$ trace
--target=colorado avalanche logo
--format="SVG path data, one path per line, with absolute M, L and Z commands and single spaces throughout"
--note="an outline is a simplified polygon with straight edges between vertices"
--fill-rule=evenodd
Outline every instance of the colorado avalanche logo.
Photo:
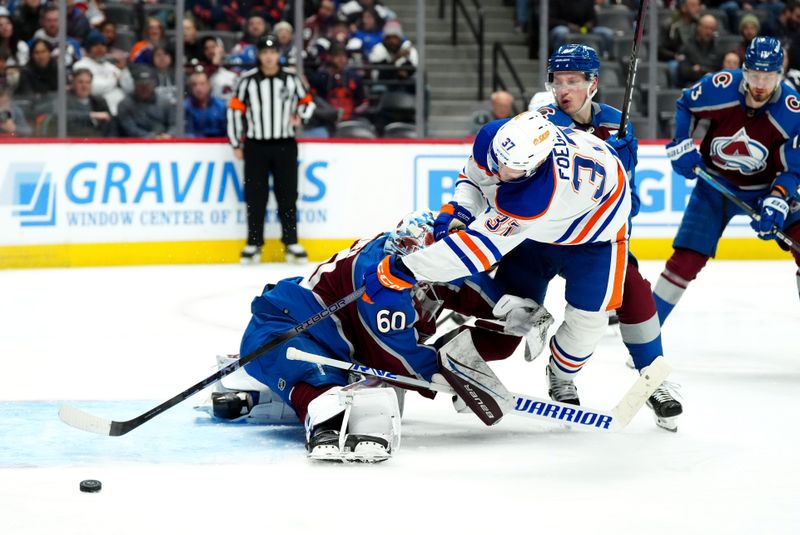
M 556 110 L 550 107 L 543 107 L 538 109 L 538 112 L 542 115 L 546 117 L 550 116 L 551 115 L 555 115 L 556 111 Z
M 712 83 L 715 87 L 724 88 L 728 87 L 731 83 L 733 79 L 732 73 L 723 71 L 714 75 L 712 79 Z
M 736 171 L 745 175 L 752 175 L 764 170 L 767 164 L 766 160 L 768 152 L 765 146 L 749 137 L 742 127 L 737 133 L 729 137 L 716 137 L 711 143 L 710 153 L 713 163 L 721 169 Z
M 789 95 L 785 100 L 786 104 L 790 111 L 795 112 L 800 112 L 800 101 L 798 101 L 797 97 L 793 95 Z

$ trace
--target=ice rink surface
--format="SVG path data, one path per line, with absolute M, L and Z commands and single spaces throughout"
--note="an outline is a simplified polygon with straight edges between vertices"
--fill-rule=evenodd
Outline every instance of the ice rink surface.
M 64 399 L 101 416 L 121 421 L 136 416 L 214 372 L 215 354 L 236 352 L 252 299 L 266 283 L 309 270 L 280 264 L 246 268 L 236 265 L 20 270 L 0 271 L 0 535 L 224 534 L 403 533 L 724 534 L 800 534 L 800 469 L 797 458 L 800 381 L 800 311 L 793 262 L 711 262 L 686 294 L 664 328 L 665 352 L 674 369 L 670 379 L 680 384 L 685 411 L 675 435 L 657 428 L 647 407 L 618 435 L 581 432 L 511 416 L 489 429 L 472 415 L 455 414 L 449 399 L 426 400 L 414 394 L 407 395 L 401 448 L 393 460 L 377 465 L 319 465 L 305 460 L 302 427 L 216 424 L 192 408 L 206 396 L 202 393 L 122 437 L 93 436 L 60 423 L 56 412 Z M 585 405 L 612 408 L 636 377 L 624 364 L 626 352 L 616 328 L 611 327 L 576 382 Z M 509 389 L 545 398 L 544 356 L 529 364 L 519 355 L 493 366 Z M 563 312 L 563 283 L 555 280 L 545 304 L 559 322 Z M 98 495 L 78 492 L 82 479 L 101 479 L 104 488 Z M 654 282 L 664 262 L 643 262 L 641 271 Z

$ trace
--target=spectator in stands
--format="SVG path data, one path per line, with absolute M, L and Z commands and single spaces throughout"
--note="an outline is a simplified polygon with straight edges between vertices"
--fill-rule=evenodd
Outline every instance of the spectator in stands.
M 183 19 L 184 43 L 184 53 L 186 61 L 189 62 L 193 59 L 200 59 L 202 56 L 202 49 L 195 20 L 191 16 L 187 16 Z
M 549 11 L 550 16 L 548 25 L 551 50 L 555 50 L 562 45 L 566 43 L 567 37 L 570 33 L 588 33 L 601 37 L 602 47 L 601 54 L 607 57 L 612 45 L 614 32 L 609 28 L 597 25 L 597 17 L 594 0 L 572 0 L 568 2 L 563 0 L 550 0 Z
M 741 68 L 742 60 L 735 51 L 730 51 L 725 53 L 722 60 L 721 69 L 734 70 Z
M 222 4 L 216 0 L 186 0 L 186 11 L 192 14 L 198 25 L 205 29 L 230 30 L 223 22 L 223 11 Z
M 362 12 L 366 10 L 373 10 L 377 13 L 378 17 L 384 21 L 394 20 L 398 18 L 395 12 L 376 0 L 351 0 L 349 1 L 341 2 L 339 8 L 338 13 L 345 18 L 351 24 L 355 24 L 358 20 Z
M 35 38 L 31 44 L 31 59 L 21 72 L 17 94 L 36 100 L 42 99 L 50 96 L 58 90 L 58 73 L 56 61 L 52 55 L 51 45 L 47 41 Z
M 682 0 L 678 7 L 678 17 L 659 33 L 658 60 L 667 63 L 670 80 L 673 85 L 678 86 L 678 64 L 686 58 L 681 51 L 682 46 L 693 36 L 702 6 L 699 0 Z
M 349 120 L 356 116 L 363 115 L 369 105 L 363 79 L 354 69 L 347 68 L 348 60 L 347 52 L 344 46 L 338 43 L 333 45 L 326 57 L 325 65 L 314 73 L 311 83 L 312 93 L 318 96 L 332 106 L 340 110 L 340 120 Z
M 344 18 L 339 18 L 330 26 L 327 34 L 315 40 L 309 47 L 309 62 L 316 68 L 321 67 L 325 60 L 326 55 L 333 45 L 340 45 L 344 47 L 353 63 L 363 63 L 364 59 L 361 53 L 361 41 L 350 36 L 350 26 Z
M 107 59 L 107 43 L 102 34 L 97 30 L 92 30 L 83 42 L 87 55 L 74 64 L 74 70 L 85 69 L 92 73 L 91 84 L 91 93 L 93 97 L 104 99 L 112 115 L 116 115 L 118 106 L 125 96 L 120 86 L 121 70 Z
M 120 69 L 126 68 L 129 51 L 120 47 L 117 42 L 117 27 L 115 23 L 106 19 L 99 26 L 99 30 L 103 36 L 106 42 L 109 57 L 111 62 Z
M 201 41 L 203 49 L 203 57 L 199 64 L 209 78 L 211 89 L 211 95 L 222 100 L 226 103 L 231 99 L 238 77 L 236 73 L 224 67 L 223 63 L 224 55 L 224 48 L 222 42 L 218 38 L 211 36 L 206 36 Z
M 9 68 L 8 63 L 10 55 L 7 48 L 0 48 L 0 89 L 8 89 L 13 91 L 19 83 L 19 71 L 15 68 Z
M 286 6 L 285 0 L 219 0 L 222 6 L 223 16 L 223 21 L 228 30 L 241 30 L 253 15 L 260 15 L 268 25 L 268 29 L 281 20 Z
M 471 115 L 469 134 L 474 136 L 486 124 L 492 121 L 502 119 L 513 117 L 514 113 L 513 107 L 514 103 L 514 98 L 512 94 L 506 91 L 500 90 L 492 93 L 490 100 L 491 106 L 491 110 L 483 109 L 478 110 Z
M 353 33 L 353 38 L 360 40 L 360 51 L 364 57 L 368 57 L 375 45 L 382 41 L 384 21 L 378 15 L 374 9 L 367 9 L 362 11 L 356 25 L 358 30 Z
M 166 47 L 162 46 L 158 46 L 153 49 L 152 64 L 157 81 L 155 91 L 158 96 L 172 106 L 178 104 L 177 88 L 175 82 L 175 69 L 173 59 L 172 51 Z
M 76 0 L 66 0 L 67 12 L 67 35 L 75 39 L 78 43 L 82 43 L 84 39 L 92 29 L 88 19 L 84 13 L 86 6 L 85 2 L 82 3 L 83 9 L 77 4 Z
M 42 0 L 23 0 L 17 3 L 16 8 L 12 17 L 20 39 L 27 42 L 32 39 L 35 32 L 40 28 L 40 24 L 44 3 Z
M 278 41 L 280 56 L 279 62 L 284 67 L 288 66 L 292 67 L 296 65 L 299 57 L 299 55 L 294 43 L 293 36 L 293 27 L 289 22 L 281 21 L 276 24 L 273 29 L 273 33 Z
M 393 66 L 395 69 L 373 69 L 373 79 L 389 82 L 409 82 L 415 72 L 418 61 L 417 51 L 413 44 L 403 36 L 402 27 L 398 21 L 389 21 L 384 25 L 383 38 L 382 42 L 376 45 L 369 56 L 369 62 L 376 65 Z M 414 84 L 403 84 L 394 85 L 405 85 L 404 89 L 410 92 L 414 91 Z
M 43 9 L 41 13 L 41 28 L 34 33 L 33 39 L 45 40 L 50 46 L 53 58 L 57 58 L 59 53 L 58 27 L 59 11 L 58 7 L 52 4 L 48 4 Z M 69 68 L 76 61 L 81 57 L 79 43 L 71 37 L 67 36 L 65 65 Z
M 134 44 L 130 51 L 128 59 L 130 63 L 151 64 L 153 49 L 157 46 L 163 46 L 167 44 L 164 26 L 159 19 L 152 17 L 147 17 L 145 24 L 142 39 Z
M 72 137 L 106 137 L 110 128 L 112 117 L 105 99 L 92 95 L 93 78 L 91 70 L 76 68 L 73 74 L 71 89 L 67 97 L 67 136 Z
M 800 91 L 800 69 L 794 69 L 789 66 L 789 60 L 787 47 L 784 46 L 784 60 L 783 64 L 784 72 L 784 79 L 790 86 L 796 90 Z
M 708 14 L 700 17 L 694 35 L 681 49 L 684 59 L 678 64 L 678 75 L 680 84 L 685 87 L 695 82 L 705 75 L 716 70 L 721 63 L 722 55 L 716 42 L 717 20 L 713 15 Z
M 745 14 L 741 19 L 739 23 L 739 33 L 742 37 L 742 40 L 733 51 L 739 56 L 739 65 L 744 59 L 745 51 L 752 41 L 759 33 L 761 26 L 759 18 L 752 14 Z M 731 51 L 725 50 L 726 53 Z
M 256 44 L 261 38 L 266 36 L 270 28 L 265 18 L 260 14 L 252 14 L 248 19 L 241 40 L 229 52 L 229 62 L 239 64 L 248 69 L 252 67 L 256 64 Z
M 186 134 L 190 137 L 223 137 L 227 136 L 226 121 L 227 108 L 225 102 L 211 95 L 211 87 L 208 76 L 203 70 L 198 70 L 189 76 L 189 95 L 184 102 L 186 121 Z
M 32 130 L 26 120 L 23 112 L 20 107 L 13 103 L 11 96 L 11 92 L 9 89 L 0 87 L 0 136 L 31 136 Z
M 303 31 L 303 45 L 307 49 L 319 38 L 327 35 L 330 27 L 336 20 L 336 8 L 333 0 L 320 0 L 316 13 L 305 20 Z
M 779 18 L 779 25 L 776 33 L 783 46 L 787 47 L 789 54 L 789 66 L 793 69 L 800 69 L 800 0 L 786 0 L 785 7 Z
M 5 7 L 0 6 L 0 48 L 4 48 L 9 52 L 9 56 L 7 60 L 7 65 L 11 67 L 23 67 L 29 61 L 29 46 L 20 36 L 16 30 L 12 19 Z
M 134 74 L 134 90 L 133 94 L 125 98 L 119 106 L 118 115 L 119 130 L 122 137 L 160 138 L 171 138 L 174 133 L 174 107 L 157 98 L 155 90 L 156 86 L 156 77 L 150 68 L 142 68 L 136 70 Z

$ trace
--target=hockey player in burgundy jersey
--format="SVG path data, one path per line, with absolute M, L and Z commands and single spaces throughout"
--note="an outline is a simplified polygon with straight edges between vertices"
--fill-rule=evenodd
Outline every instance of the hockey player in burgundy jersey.
M 349 384 L 347 372 L 285 357 L 287 348 L 294 347 L 302 351 L 429 381 L 441 371 L 437 349 L 452 338 L 444 335 L 435 346 L 424 343 L 435 333 L 437 316 L 444 307 L 469 316 L 489 319 L 474 327 L 461 327 L 458 331 L 469 330 L 472 347 L 482 362 L 505 358 L 514 351 L 528 330 L 526 321 L 544 309 L 521 299 L 511 302 L 499 293 L 489 275 L 478 274 L 446 284 L 421 284 L 411 291 L 396 294 L 394 299 L 379 306 L 360 300 L 246 365 L 244 371 L 287 403 L 306 424 L 309 454 L 312 459 L 378 461 L 387 459 L 399 444 L 399 409 L 394 389 Z M 359 288 L 368 269 L 388 254 L 403 256 L 433 243 L 433 215 L 428 211 L 407 216 L 397 228 L 371 239 L 363 239 L 319 265 L 305 284 L 299 276 L 267 285 L 262 295 L 252 301 L 252 318 L 243 336 L 239 354 L 248 354 L 282 332 Z M 347 440 L 347 452 L 338 447 L 340 437 Z M 506 304 L 501 317 L 496 311 L 499 304 Z M 346 405 L 353 409 L 344 417 Z M 371 429 L 365 436 L 364 425 Z
M 621 118 L 621 111 L 602 102 L 594 102 L 593 98 L 597 91 L 600 63 L 598 56 L 592 48 L 581 44 L 568 44 L 562 46 L 551 55 L 548 62 L 548 89 L 552 92 L 555 102 L 538 110 L 556 125 L 583 130 L 604 140 L 616 150 L 628 174 L 632 197 L 631 206 L 631 219 L 637 214 L 640 203 L 635 184 L 638 144 L 631 124 L 627 124 L 626 135 L 619 140 L 617 134 Z M 660 326 L 650 284 L 639 271 L 638 262 L 633 254 L 629 253 L 622 304 L 617 310 L 622 338 L 632 358 L 635 368 L 640 372 L 663 354 Z M 682 412 L 682 404 L 672 396 L 667 383 L 656 390 L 648 401 L 648 405 L 653 409 L 658 425 L 672 431 L 677 430 L 676 419 Z M 513 255 L 524 254 L 521 249 Z
M 685 90 L 676 105 L 676 125 L 674 139 L 666 147 L 673 169 L 691 181 L 697 178 L 694 168 L 700 166 L 760 214 L 760 221 L 750 223 L 761 239 L 774 240 L 773 227 L 781 230 L 795 241 L 800 241 L 800 101 L 800 95 L 781 79 L 784 52 L 779 41 L 773 38 L 759 37 L 754 39 L 746 51 L 743 70 L 725 70 L 708 75 L 695 85 Z M 719 239 L 731 218 L 744 212 L 703 180 L 697 181 L 673 244 L 674 251 L 656 285 L 654 293 L 660 320 L 662 325 L 688 286 L 715 253 Z M 691 138 L 695 125 L 702 120 L 708 121 L 708 128 L 698 151 Z M 795 276 L 800 293 L 800 269 Z M 800 266 L 800 255 L 794 251 L 795 262 Z

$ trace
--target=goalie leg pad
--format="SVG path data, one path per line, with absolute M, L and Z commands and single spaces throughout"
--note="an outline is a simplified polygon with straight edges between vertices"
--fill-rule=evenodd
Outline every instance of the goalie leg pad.
M 305 422 L 308 456 L 313 460 L 360 462 L 380 462 L 388 459 L 400 447 L 400 412 L 395 390 L 377 379 L 372 378 L 344 387 L 336 387 L 327 391 L 309 403 Z
M 493 425 L 500 421 L 505 414 L 512 411 L 514 407 L 513 395 L 507 390 L 478 352 L 474 345 L 470 331 L 464 331 L 442 347 L 439 351 L 440 374 L 469 408 L 487 425 Z

